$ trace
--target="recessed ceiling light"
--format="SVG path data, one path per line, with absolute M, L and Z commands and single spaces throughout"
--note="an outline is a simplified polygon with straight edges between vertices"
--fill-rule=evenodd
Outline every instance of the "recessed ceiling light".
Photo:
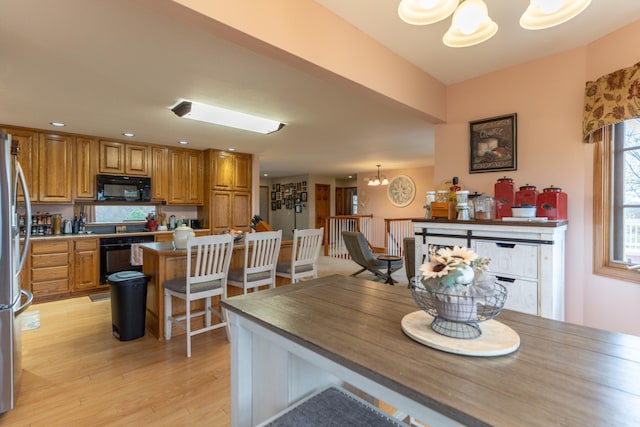
M 180 143 L 178 144 L 185 145 L 189 144 L 189 142 L 187 141 L 182 140 L 178 142 Z
M 64 127 L 65 125 L 64 123 L 60 122 L 50 122 L 51 125 L 57 127 Z
M 136 135 L 133 133 L 129 132 L 125 132 L 121 135 L 128 137 L 133 137 Z
M 235 148 L 228 148 L 228 151 L 233 151 L 231 152 L 235 151 Z
M 266 173 L 263 174 L 264 177 L 268 177 L 268 174 Z

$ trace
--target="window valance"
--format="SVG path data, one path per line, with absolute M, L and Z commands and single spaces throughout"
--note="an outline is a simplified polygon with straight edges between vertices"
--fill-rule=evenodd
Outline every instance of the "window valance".
M 640 62 L 633 66 L 615 71 L 596 80 L 587 82 L 585 90 L 585 100 L 583 116 L 583 135 L 585 143 L 596 142 L 602 138 L 602 129 L 606 126 L 618 123 L 628 119 L 640 117 Z

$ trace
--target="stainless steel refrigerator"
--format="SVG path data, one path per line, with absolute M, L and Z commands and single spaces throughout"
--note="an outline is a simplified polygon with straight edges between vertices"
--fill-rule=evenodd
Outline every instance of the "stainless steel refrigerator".
M 0 414 L 13 408 L 21 374 L 21 323 L 18 316 L 31 304 L 33 295 L 29 292 L 20 288 L 20 274 L 26 259 L 31 231 L 31 210 L 28 190 L 22 170 L 17 160 L 19 147 L 17 141 L 12 142 L 10 135 L 0 133 L 0 138 L 2 145 L 0 153 Z M 20 243 L 20 229 L 18 221 L 18 209 L 24 209 L 26 231 L 22 247 Z M 18 188 L 22 188 L 23 202 L 18 197 Z

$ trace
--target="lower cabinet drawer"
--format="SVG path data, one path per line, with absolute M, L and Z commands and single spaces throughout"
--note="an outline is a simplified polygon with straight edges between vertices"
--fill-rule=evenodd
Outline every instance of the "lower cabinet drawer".
M 35 296 L 43 296 L 47 295 L 60 293 L 69 291 L 70 287 L 68 278 L 67 279 L 44 281 L 45 282 L 32 282 L 32 291 Z
M 506 287 L 508 293 L 504 308 L 507 309 L 533 315 L 541 315 L 538 312 L 538 294 L 537 289 L 538 285 L 537 281 L 532 281 L 519 279 L 515 279 L 497 275 L 497 282 Z
M 31 260 L 31 267 L 34 269 L 41 268 L 45 268 L 57 266 L 64 266 L 66 267 L 69 263 L 69 253 L 53 253 L 55 254 L 37 255 L 32 255 Z
M 31 279 L 33 283 L 39 282 L 50 281 L 59 279 L 63 279 L 68 282 L 70 277 L 70 273 L 68 264 L 63 266 L 60 266 L 44 268 L 33 268 L 31 273 L 32 275 Z
M 538 273 L 539 245 L 523 244 L 518 243 L 500 242 L 475 241 L 475 252 L 480 256 L 492 259 L 489 266 L 492 271 L 498 271 L 512 276 L 524 278 L 537 279 Z

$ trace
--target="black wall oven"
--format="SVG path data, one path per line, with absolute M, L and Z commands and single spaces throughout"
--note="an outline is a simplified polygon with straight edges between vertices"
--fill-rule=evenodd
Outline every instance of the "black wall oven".
M 100 280 L 101 284 L 107 283 L 107 277 L 111 274 L 121 271 L 141 271 L 142 267 L 138 265 L 132 265 L 131 262 L 132 257 L 131 250 L 133 244 L 138 243 L 154 242 L 154 236 L 150 235 L 146 236 L 142 235 L 124 236 L 100 238 Z

